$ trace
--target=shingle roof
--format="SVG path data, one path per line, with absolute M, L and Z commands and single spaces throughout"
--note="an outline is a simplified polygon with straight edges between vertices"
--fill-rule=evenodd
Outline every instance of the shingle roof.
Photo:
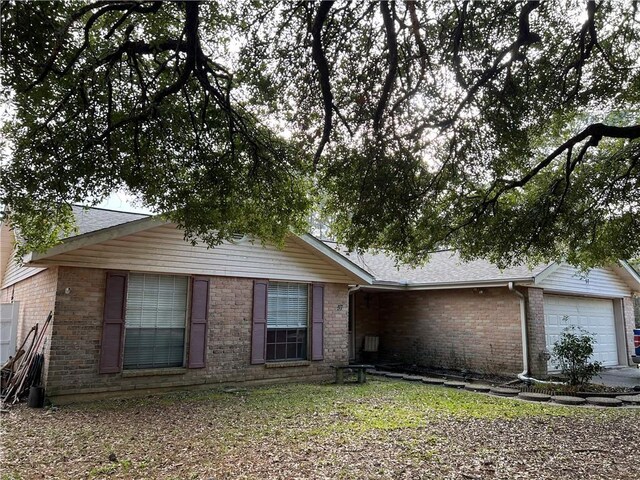
M 533 277 L 543 271 L 549 264 L 538 265 L 531 269 L 526 266 L 517 266 L 502 270 L 485 260 L 476 260 L 469 262 L 463 262 L 457 253 L 449 250 L 433 252 L 427 264 L 414 268 L 408 265 L 397 265 L 393 257 L 384 253 L 368 253 L 362 254 L 350 253 L 334 242 L 324 241 L 324 243 L 373 276 L 376 283 L 420 285 L 462 283 L 467 282 L 480 282 L 520 280 Z M 117 211 L 98 208 L 86 208 L 79 206 L 72 206 L 78 229 L 77 236 L 149 217 L 149 215 Z
M 149 217 L 149 215 L 111 210 L 98 208 L 88 208 L 74 205 L 72 207 L 78 231 L 71 237 L 112 227 L 118 225 Z
M 405 264 L 397 265 L 393 257 L 384 253 L 373 254 L 369 253 L 362 254 L 350 253 L 333 242 L 325 242 L 353 262 L 373 275 L 378 283 L 388 283 L 414 285 L 447 284 L 452 283 L 501 281 L 520 280 L 527 278 L 532 278 L 547 268 L 549 264 L 538 265 L 532 268 L 525 266 L 517 266 L 501 270 L 496 265 L 484 260 L 476 260 L 468 262 L 463 262 L 457 253 L 450 250 L 440 251 L 432 253 L 427 264 L 415 268 Z

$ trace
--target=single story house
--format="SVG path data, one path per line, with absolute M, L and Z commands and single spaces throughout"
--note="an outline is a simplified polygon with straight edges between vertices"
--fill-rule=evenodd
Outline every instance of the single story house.
M 43 323 L 50 310 L 54 313 L 45 344 L 44 384 L 48 396 L 58 402 L 84 395 L 221 383 L 256 382 L 330 378 L 331 366 L 359 360 L 407 363 L 501 373 L 518 373 L 525 368 L 535 374 L 547 373 L 548 363 L 544 354 L 567 322 L 578 323 L 597 335 L 596 357 L 608 366 L 629 364 L 632 350 L 633 309 L 631 295 L 640 290 L 640 277 L 626 262 L 581 276 L 569 265 L 555 264 L 534 268 L 518 267 L 501 271 L 486 262 L 461 263 L 452 252 L 435 252 L 426 267 L 396 267 L 392 259 L 383 254 L 359 255 L 343 253 L 336 245 L 308 235 L 289 235 L 282 250 L 241 236 L 213 248 L 188 243 L 175 225 L 151 216 L 100 209 L 74 207 L 79 232 L 46 252 L 27 255 L 22 266 L 13 258 L 13 232 L 4 224 L 0 231 L 0 302 L 15 312 L 14 344 L 19 344 L 35 323 Z
M 13 233 L 4 225 L 0 234 L 2 277 L 0 303 L 13 305 L 18 317 L 15 344 L 19 345 L 34 323 L 43 324 L 50 310 L 54 316 L 45 344 L 44 385 L 48 396 L 58 401 L 78 395 L 216 383 L 330 378 L 332 365 L 348 363 L 348 306 L 350 285 L 371 283 L 372 276 L 311 235 L 289 236 L 282 250 L 240 237 L 213 248 L 188 243 L 175 225 L 153 217 L 94 208 L 87 210 L 74 207 L 79 232 L 43 254 L 31 253 L 20 266 L 12 256 Z

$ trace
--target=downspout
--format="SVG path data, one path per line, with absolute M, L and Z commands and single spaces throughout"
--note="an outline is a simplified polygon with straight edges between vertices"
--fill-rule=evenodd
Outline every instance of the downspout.
M 528 338 L 526 318 L 525 298 L 523 294 L 514 288 L 514 283 L 509 281 L 508 287 L 511 292 L 518 296 L 520 305 L 521 334 L 522 340 L 523 366 L 523 371 L 518 375 L 518 379 L 527 382 L 531 381 L 529 375 L 528 348 Z
M 522 340 L 523 362 L 523 371 L 517 375 L 518 379 L 526 383 L 551 384 L 564 384 L 564 382 L 545 381 L 536 379 L 529 375 L 528 348 L 528 337 L 526 315 L 525 298 L 523 294 L 514 288 L 514 283 L 509 281 L 508 287 L 511 292 L 518 296 L 520 303 L 521 331 Z

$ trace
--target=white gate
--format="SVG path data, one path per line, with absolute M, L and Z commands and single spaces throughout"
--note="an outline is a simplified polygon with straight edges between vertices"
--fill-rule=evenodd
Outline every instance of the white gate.
M 13 303 L 5 304 L 0 304 L 0 365 L 4 364 L 9 358 L 15 354 L 16 346 L 19 305 L 18 301 Z

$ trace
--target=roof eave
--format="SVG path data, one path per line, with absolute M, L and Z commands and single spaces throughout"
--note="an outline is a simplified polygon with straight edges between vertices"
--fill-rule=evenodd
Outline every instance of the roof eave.
M 463 288 L 476 288 L 507 287 L 509 283 L 530 285 L 534 283 L 534 277 L 519 277 L 517 278 L 508 278 L 497 280 L 497 279 L 448 282 L 416 283 L 406 283 L 383 281 L 375 281 L 370 287 L 383 290 L 437 290 Z
M 534 281 L 537 285 L 541 283 L 547 278 L 554 273 L 563 265 L 559 262 L 554 262 L 548 265 L 548 266 L 538 273 L 534 275 Z
M 624 278 L 631 288 L 632 293 L 635 293 L 636 295 L 640 295 L 640 275 L 628 262 L 624 260 L 619 260 L 619 266 L 615 266 L 614 269 Z
M 297 238 L 310 248 L 319 253 L 326 259 L 354 277 L 363 284 L 368 285 L 372 285 L 376 279 L 373 276 L 343 255 L 328 246 L 323 242 L 312 235 L 307 233 L 300 235 L 296 235 Z

